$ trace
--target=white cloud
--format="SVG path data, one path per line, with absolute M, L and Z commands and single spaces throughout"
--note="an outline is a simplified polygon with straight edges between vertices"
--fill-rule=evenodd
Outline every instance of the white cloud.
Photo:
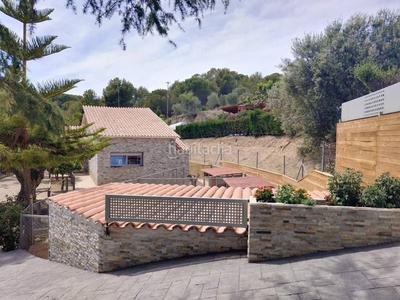
M 292 40 L 309 32 L 320 33 L 330 21 L 341 18 L 345 20 L 353 14 L 358 12 L 374 14 L 381 8 L 397 9 L 398 3 L 392 0 L 348 0 L 344 6 L 342 0 L 310 0 L 298 1 L 294 0 L 276 1 L 232 0 L 225 15 L 219 1 L 213 13 L 205 12 L 201 30 L 193 19 L 189 19 L 182 23 L 184 32 L 175 25 L 170 32 L 170 38 L 179 45 L 176 49 L 158 35 L 142 38 L 137 36 L 135 31 L 126 37 L 128 47 L 125 52 L 118 44 L 120 37 L 120 22 L 117 15 L 111 20 L 105 20 L 100 29 L 95 23 L 94 17 L 80 12 L 76 15 L 70 10 L 65 9 L 65 0 L 48 0 L 39 3 L 43 7 L 52 7 L 56 9 L 52 16 L 52 21 L 38 24 L 36 33 L 40 35 L 47 34 L 58 35 L 57 43 L 71 46 L 71 48 L 60 53 L 28 64 L 30 78 L 34 82 L 55 78 L 80 78 L 85 79 L 72 93 L 80 94 L 85 90 L 90 88 L 101 94 L 108 81 L 116 77 L 124 78 L 132 82 L 134 86 L 144 86 L 151 90 L 158 88 L 166 88 L 166 81 L 183 80 L 197 73 L 204 73 L 213 67 L 220 68 L 226 67 L 241 73 L 249 75 L 258 71 L 265 75 L 279 71 L 277 67 L 282 58 L 291 57 Z M 5 17 L 2 22 L 17 32 L 22 26 Z

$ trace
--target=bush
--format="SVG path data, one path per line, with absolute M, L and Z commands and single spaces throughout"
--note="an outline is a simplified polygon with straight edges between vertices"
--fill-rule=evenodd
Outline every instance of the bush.
M 330 193 L 332 201 L 337 205 L 350 206 L 358 206 L 359 202 L 361 198 L 362 190 L 361 184 L 362 180 L 362 172 L 357 172 L 351 169 L 347 169 L 341 174 L 335 172 L 332 177 L 328 178 L 328 189 Z
M 2 246 L 4 251 L 9 251 L 17 249 L 19 245 L 20 229 L 20 216 L 24 209 L 22 205 L 14 200 L 12 197 L 8 197 L 6 202 L 0 202 L 0 246 Z
M 386 200 L 387 196 L 385 192 L 380 189 L 376 184 L 372 184 L 372 185 L 367 186 L 364 190 L 362 194 L 362 199 L 361 197 L 360 205 L 368 207 L 378 207 L 382 208 L 386 207 Z
M 305 189 L 299 188 L 295 189 L 293 185 L 289 184 L 284 184 L 286 185 L 281 185 L 283 186 L 277 190 L 275 197 L 275 201 L 278 202 L 288 204 L 297 204 L 314 205 L 315 203 L 313 199 L 312 200 L 310 196 Z
M 212 137 L 218 137 L 227 136 L 232 134 L 260 136 L 263 135 L 282 135 L 283 133 L 280 122 L 275 119 L 271 114 L 261 110 L 252 110 L 241 114 L 240 117 L 231 120 L 223 119 L 214 119 L 201 122 L 196 122 L 176 127 L 176 132 L 184 139 L 188 139 Z
M 370 185 L 363 191 L 360 204 L 363 206 L 385 208 L 400 208 L 400 179 L 392 176 L 388 173 L 384 173 L 376 179 L 374 184 Z
M 256 192 L 255 195 L 257 202 L 274 202 L 273 196 L 273 192 L 271 187 L 267 186 L 262 186 L 264 187 L 259 187 Z

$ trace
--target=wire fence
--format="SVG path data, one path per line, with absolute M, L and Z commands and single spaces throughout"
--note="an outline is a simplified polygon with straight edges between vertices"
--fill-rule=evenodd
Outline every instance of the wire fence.
M 29 205 L 20 216 L 20 249 L 27 250 L 33 245 L 37 242 L 42 242 L 48 239 L 48 234 L 48 204 L 45 200 L 34 202 L 32 209 Z
M 322 143 L 320 149 L 318 149 L 319 157 L 305 158 L 282 155 L 278 151 L 274 153 L 265 153 L 262 151 L 254 151 L 228 146 L 220 146 L 213 148 L 212 147 L 194 148 L 195 151 L 191 151 L 190 160 L 207 165 L 219 165 L 223 161 L 249 166 L 274 172 L 286 175 L 290 177 L 299 179 L 308 172 L 310 172 L 315 169 L 326 172 L 331 172 L 334 170 L 335 156 L 335 144 Z
M 48 239 L 48 229 L 49 219 L 48 215 L 38 215 L 22 214 L 20 218 L 20 249 L 27 250 L 33 245 L 37 242 L 42 242 Z

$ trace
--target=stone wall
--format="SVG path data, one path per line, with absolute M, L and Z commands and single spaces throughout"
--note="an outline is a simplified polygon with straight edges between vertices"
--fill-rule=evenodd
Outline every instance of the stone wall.
M 248 252 L 248 260 L 252 262 L 302 255 L 322 251 L 328 251 L 346 248 L 381 244 L 400 241 L 400 209 L 383 209 L 352 207 L 312 206 L 276 204 L 252 203 L 250 209 Z
M 100 237 L 103 233 L 104 229 L 100 224 L 96 224 L 92 221 L 87 221 L 84 216 L 80 216 L 76 213 L 72 214 L 70 210 L 49 200 L 49 260 L 60 262 L 79 268 L 96 272 L 99 271 L 100 252 Z
M 115 226 L 110 226 L 110 236 L 103 236 L 101 241 L 103 258 L 100 264 L 100 271 L 104 272 L 137 265 L 149 262 L 169 259 L 193 255 L 220 252 L 224 252 L 232 250 L 246 250 L 247 246 L 247 233 L 239 235 L 230 230 L 223 233 L 216 233 L 214 230 L 210 229 L 203 233 L 193 228 L 188 231 L 184 231 L 177 227 L 170 232 L 161 226 L 155 230 L 145 226 L 139 229 L 129 226 L 121 229 Z
M 50 201 L 49 222 L 49 259 L 83 269 L 98 272 L 105 272 L 150 262 L 181 257 L 189 255 L 193 255 L 234 250 L 245 250 L 247 246 L 247 232 L 240 236 L 231 230 L 221 233 L 216 233 L 212 228 L 203 233 L 193 228 L 186 232 L 177 227 L 170 232 L 161 226 L 154 231 L 146 226 L 138 229 L 129 225 L 124 228 L 119 228 L 113 224 L 109 229 L 110 236 L 106 236 L 106 229 L 101 224 L 86 220 L 85 216 L 80 216 L 76 213 L 72 214 L 70 210 Z
M 98 184 L 98 154 L 95 155 L 95 156 L 88 160 L 88 169 L 89 175 L 90 175 L 92 179 L 95 184 Z M 101 151 L 103 151 L 102 149 Z
M 111 140 L 111 145 L 99 152 L 95 157 L 90 160 L 89 165 L 91 176 L 97 185 L 113 182 L 119 182 L 131 180 L 143 176 L 147 176 L 151 174 L 156 174 L 153 176 L 162 176 L 162 172 L 167 170 L 176 169 L 178 170 L 172 174 L 177 177 L 186 177 L 189 172 L 189 153 L 176 152 L 175 139 L 149 138 L 115 138 Z M 136 166 L 110 167 L 110 157 L 111 153 L 136 153 L 143 152 L 143 166 Z

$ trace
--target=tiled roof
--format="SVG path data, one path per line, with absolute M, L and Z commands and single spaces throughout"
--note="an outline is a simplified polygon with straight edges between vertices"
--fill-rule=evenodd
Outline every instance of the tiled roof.
M 208 168 L 202 169 L 200 170 L 208 174 L 212 176 L 221 176 L 232 175 L 243 174 L 243 171 L 237 169 L 225 167 L 216 167 L 212 168 Z
M 263 178 L 258 176 L 248 176 L 246 177 L 234 177 L 224 178 L 225 183 L 230 187 L 240 187 L 245 188 L 247 187 L 252 188 L 256 188 L 261 186 L 265 186 L 274 187 L 274 185 L 270 182 Z
M 95 222 L 101 222 L 104 226 L 105 222 L 105 194 L 132 195 L 145 195 L 187 197 L 197 197 L 214 198 L 229 199 L 233 198 L 238 199 L 249 199 L 253 191 L 249 188 L 244 189 L 240 188 L 211 187 L 176 185 L 125 183 L 111 183 L 105 185 L 71 192 L 50 197 L 50 200 L 68 208 L 73 212 L 77 212 L 80 215 L 84 215 L 87 219 L 91 219 Z M 161 224 L 137 222 L 128 223 L 126 222 L 115 222 L 111 223 L 121 228 L 131 225 L 137 228 L 147 226 L 152 229 L 156 229 L 161 226 L 168 230 L 172 230 L 176 227 L 180 227 L 183 231 L 187 231 L 193 228 L 200 232 L 204 232 L 210 229 L 220 233 L 231 230 L 238 234 L 242 234 L 247 230 L 244 228 L 237 228 L 222 226 L 183 225 L 171 224 Z
M 180 151 L 188 151 L 189 149 L 186 145 L 181 139 L 177 138 L 176 141 L 176 149 Z
M 83 106 L 84 114 L 84 120 L 88 123 L 94 123 L 92 127 L 94 131 L 100 128 L 106 128 L 102 133 L 102 135 L 112 137 L 128 137 L 151 138 L 179 138 L 179 135 L 173 130 L 149 108 L 138 108 L 116 107 Z

